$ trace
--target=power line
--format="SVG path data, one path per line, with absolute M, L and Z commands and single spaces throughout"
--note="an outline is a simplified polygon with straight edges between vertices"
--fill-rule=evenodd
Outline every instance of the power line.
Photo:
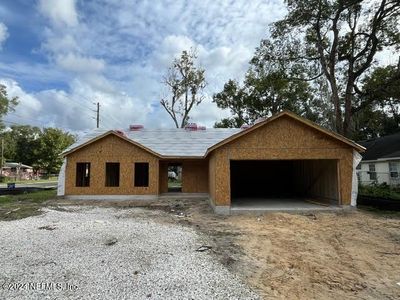
M 102 110 L 101 115 L 101 120 L 104 124 L 104 121 L 107 121 L 108 125 L 109 125 L 114 122 L 118 124 L 122 127 L 126 125 L 119 119 L 118 119 L 108 111 L 106 110 Z M 96 108 L 95 110 L 88 107 L 77 101 L 76 100 L 75 98 L 70 98 L 72 99 L 77 103 L 82 106 L 90 110 L 91 111 L 96 113 L 96 117 L 93 117 L 94 120 L 96 120 L 96 126 L 97 124 L 97 107 Z M 100 102 L 94 102 L 92 101 L 88 98 L 84 96 L 78 96 L 81 98 L 87 101 L 87 102 L 91 102 L 91 104 L 98 105 L 96 104 Z M 113 122 L 110 122 L 109 118 L 111 118 Z M 100 114 L 99 116 L 99 123 L 100 121 Z M 105 120 L 105 116 L 106 118 L 108 120 Z M 111 127 L 113 126 L 108 126 Z
M 27 117 L 24 117 L 13 112 L 12 112 L 7 115 L 11 115 L 18 118 L 23 119 L 24 119 L 36 122 L 39 120 Z
M 1 122 L 12 125 L 23 126 L 28 125 L 32 126 L 33 125 L 27 124 L 25 124 L 11 121 L 3 120 Z M 57 128 L 63 129 L 65 131 L 71 131 L 71 129 L 63 126 L 58 126 L 57 124 Z M 40 123 L 37 125 L 34 126 L 39 126 L 45 128 L 50 127 L 46 124 Z
M 100 126 L 100 102 L 92 103 L 96 105 L 96 109 L 95 110 L 90 108 L 82 103 L 71 97 L 72 98 L 68 98 L 71 100 L 76 104 L 83 108 L 87 109 L 91 112 L 97 113 L 96 114 L 94 118 L 89 112 L 85 111 L 81 111 L 81 113 L 84 113 L 89 116 L 95 120 L 96 120 L 96 127 L 99 128 Z M 108 112 L 106 111 L 102 111 L 102 122 L 107 124 L 109 128 L 113 126 L 110 126 L 113 122 L 117 122 L 118 124 L 122 124 L 120 120 L 117 119 L 112 115 L 111 114 L 104 116 L 104 112 Z M 32 122 L 35 122 L 32 124 L 38 124 L 44 127 L 48 126 L 42 123 L 37 119 L 27 117 L 19 115 L 13 112 L 12 112 L 8 114 L 7 115 Z M 16 122 L 10 121 L 2 121 L 5 123 L 13 124 L 18 125 L 23 125 L 21 124 Z M 82 99 L 85 99 L 89 101 L 90 100 L 82 96 Z M 114 121 L 112 122 L 111 121 L 109 117 Z M 64 127 L 58 126 L 56 126 L 62 128 Z
M 9 113 L 8 115 L 24 120 L 33 121 L 35 123 L 37 123 L 41 125 L 42 126 L 46 127 L 46 125 L 43 125 L 45 124 L 41 122 L 37 119 L 35 119 L 19 115 L 13 112 Z M 63 127 L 59 126 L 57 126 L 61 128 Z M 85 111 L 84 113 L 86 113 Z M 8 122 L 10 122 L 9 120 Z
M 3 123 L 7 123 L 17 125 L 24 125 L 22 124 L 10 121 L 2 120 Z
M 74 101 L 74 102 L 80 106 L 89 110 L 93 112 L 94 111 L 93 108 L 91 108 L 85 105 L 81 102 L 80 102 L 76 99 L 72 97 L 69 98 L 69 99 Z M 90 101 L 90 100 L 84 97 L 80 97 L 89 101 Z
M 124 126 L 124 125 L 122 121 L 123 120 L 116 119 L 112 114 L 107 111 L 105 111 L 103 110 L 102 114 L 104 115 L 105 112 L 109 113 L 108 117 L 109 116 L 114 121 L 118 124 L 122 126 Z

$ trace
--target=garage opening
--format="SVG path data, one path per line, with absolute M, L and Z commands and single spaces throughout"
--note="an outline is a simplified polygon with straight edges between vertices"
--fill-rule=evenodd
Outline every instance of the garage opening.
M 286 209 L 317 208 L 321 206 L 338 205 L 339 203 L 337 160 L 244 160 L 236 161 L 232 160 L 230 163 L 231 193 L 231 200 L 232 208 L 239 207 L 282 208 L 282 210 Z

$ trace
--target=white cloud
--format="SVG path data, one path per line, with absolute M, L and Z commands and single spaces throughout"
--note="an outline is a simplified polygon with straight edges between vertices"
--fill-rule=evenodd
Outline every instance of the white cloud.
M 54 1 L 50 0 L 39 0 L 39 9 L 43 15 L 50 19 L 52 22 L 58 26 L 74 26 L 78 24 L 78 17 L 76 9 L 75 0 L 63 0 L 59 1 L 59 0 Z
M 8 30 L 6 25 L 5 24 L 0 22 L 0 49 L 1 49 L 3 44 L 9 36 Z
M 59 55 L 56 59 L 57 64 L 63 69 L 69 71 L 80 73 L 95 73 L 100 72 L 104 69 L 105 65 L 104 61 L 102 60 L 89 57 L 85 57 L 71 53 L 64 55 Z
M 78 44 L 72 34 L 66 33 L 65 35 L 61 35 L 58 33 L 54 33 L 52 30 L 48 29 L 46 31 L 47 36 L 47 40 L 43 43 L 42 49 L 55 53 L 67 53 L 71 51 L 78 52 L 79 48 Z
M 40 117 L 41 110 L 43 109 L 42 105 L 38 99 L 33 95 L 26 92 L 21 88 L 17 82 L 11 79 L 0 79 L 0 83 L 7 87 L 6 88 L 7 92 L 10 97 L 18 97 L 19 104 L 17 106 L 14 112 L 10 113 L 4 120 L 9 121 L 20 123 L 22 119 L 26 119 L 28 123 L 32 123 L 36 120 L 30 117 L 35 116 Z
M 129 0 L 85 1 L 78 2 L 73 0 L 53 1 L 39 0 L 38 9 L 48 21 L 42 34 L 43 40 L 39 51 L 48 57 L 48 64 L 37 65 L 24 63 L 0 64 L 1 76 L 16 78 L 22 83 L 33 78 L 42 83 L 56 81 L 68 87 L 55 89 L 44 88 L 40 91 L 21 91 L 21 104 L 18 108 L 19 112 L 44 124 L 52 124 L 77 131 L 91 128 L 95 125 L 92 101 L 101 103 L 101 125 L 108 127 L 124 127 L 131 123 L 141 123 L 148 127 L 171 127 L 173 124 L 168 115 L 158 103 L 163 92 L 162 78 L 174 58 L 180 55 L 181 51 L 191 48 L 197 49 L 199 64 L 206 69 L 207 88 L 205 101 L 193 110 L 192 120 L 209 127 L 230 113 L 219 109 L 212 102 L 212 94 L 221 90 L 225 82 L 231 78 L 240 80 L 244 75 L 255 48 L 266 34 L 268 24 L 282 16 L 285 11 L 281 0 L 237 0 L 205 1 L 169 0 L 134 2 Z M 38 111 L 24 103 L 39 103 Z
M 52 89 L 31 93 L 24 91 L 15 80 L 3 78 L 0 82 L 6 86 L 8 94 L 12 97 L 17 96 L 20 101 L 14 112 L 10 112 L 5 118 L 5 121 L 20 124 L 29 124 L 41 127 L 57 127 L 71 130 L 77 132 L 87 129 L 91 129 L 95 127 L 94 112 L 95 107 L 94 103 L 101 102 L 100 115 L 100 123 L 102 128 L 127 128 L 129 124 L 134 123 L 144 124 L 152 128 L 150 120 L 147 117 L 152 110 L 150 106 L 135 98 L 114 89 L 107 92 L 94 89 L 83 80 L 74 80 L 71 84 L 70 91 L 68 92 L 62 90 Z
M 5 78 L 18 78 L 18 80 L 23 81 L 27 80 L 28 81 L 34 78 L 37 83 L 45 84 L 52 81 L 67 81 L 68 77 L 66 76 L 65 72 L 56 68 L 53 68 L 48 65 L 32 62 L 33 63 L 19 61 L 14 63 L 5 63 L 0 61 L 0 68 L 1 76 Z
M 217 107 L 214 102 L 213 104 L 211 96 L 207 96 L 204 100 L 198 107 L 199 108 L 192 111 L 191 118 L 191 122 L 195 122 L 199 125 L 202 125 L 208 127 L 213 127 L 216 121 L 220 121 L 223 118 L 230 117 L 230 112 L 227 110 L 222 110 Z

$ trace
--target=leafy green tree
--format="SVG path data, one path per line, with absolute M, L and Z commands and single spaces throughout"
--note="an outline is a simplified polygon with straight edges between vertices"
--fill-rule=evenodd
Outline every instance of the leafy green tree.
M 250 62 L 250 67 L 246 75 L 242 86 L 237 82 L 232 80 L 228 81 L 221 92 L 214 94 L 213 99 L 217 106 L 224 109 L 230 109 L 232 117 L 215 124 L 216 127 L 239 127 L 244 124 L 250 124 L 260 117 L 267 117 L 283 110 L 289 110 L 306 117 L 314 121 L 319 121 L 322 117 L 318 99 L 314 96 L 317 90 L 304 80 L 307 75 L 307 70 L 299 66 L 285 62 L 276 59 L 281 51 L 282 44 L 275 44 L 268 40 L 262 40 L 260 46 L 257 48 L 254 56 Z
M 9 130 L 5 131 L 1 134 L 4 144 L 4 158 L 9 161 L 18 162 L 32 166 L 35 170 L 43 169 L 50 173 L 58 172 L 62 162 L 60 155 L 64 150 L 76 140 L 75 136 L 67 132 L 54 128 L 46 128 L 42 130 L 40 128 L 28 125 L 12 125 Z
M 2 117 L 5 116 L 8 112 L 13 111 L 15 107 L 18 103 L 18 97 L 14 97 L 10 98 L 7 93 L 6 88 L 4 85 L 0 84 L 0 129 L 4 129 L 4 125 L 2 121 Z
M 239 86 L 239 83 L 233 80 L 229 80 L 224 86 L 223 90 L 219 93 L 214 94 L 213 98 L 213 102 L 215 102 L 219 108 L 225 109 L 229 109 L 233 117 L 223 119 L 219 122 L 215 123 L 215 127 L 229 127 L 238 128 L 245 124 L 250 124 L 251 120 L 249 115 L 248 108 L 249 99 L 247 91 L 243 88 Z
M 69 133 L 56 128 L 45 128 L 42 132 L 38 141 L 39 141 L 37 152 L 37 157 L 36 164 L 39 168 L 47 171 L 47 173 L 57 173 L 60 169 L 63 161 L 60 155 L 66 148 L 76 141 L 76 137 Z
M 363 107 L 373 104 L 377 104 L 383 107 L 386 107 L 398 122 L 400 121 L 399 117 L 400 113 L 400 58 L 398 66 L 391 65 L 384 67 L 378 67 L 369 75 L 364 78 L 362 90 L 358 92 L 358 96 L 356 100 L 358 100 L 357 107 L 353 109 L 353 114 L 363 109 Z
M 330 98 L 334 107 L 335 125 L 336 131 L 350 137 L 354 112 L 361 103 L 357 103 L 356 96 L 362 89 L 359 85 L 361 81 L 373 65 L 377 53 L 390 47 L 399 49 L 400 43 L 399 17 L 400 13 L 400 0 L 380 0 L 376 1 L 358 0 L 285 0 L 288 12 L 284 19 L 275 23 L 272 28 L 272 39 L 287 42 L 287 47 L 278 58 L 283 61 L 289 61 L 308 66 L 312 73 L 310 79 L 324 77 L 328 84 L 330 92 Z
M 38 142 L 41 132 L 40 128 L 27 125 L 12 125 L 9 131 L 7 131 L 3 134 L 4 140 L 5 158 L 12 161 L 17 162 L 33 166 L 36 161 L 37 154 Z
M 182 128 L 187 124 L 190 117 L 189 115 L 193 107 L 197 106 L 204 100 L 203 91 L 206 85 L 205 76 L 205 70 L 194 65 L 197 58 L 195 51 L 190 51 L 183 51 L 179 59 L 175 59 L 172 65 L 168 70 L 167 74 L 164 78 L 163 82 L 169 91 L 169 95 L 161 100 L 160 103 L 171 117 L 174 123 L 177 128 Z
M 354 123 L 355 130 L 353 135 L 354 139 L 360 140 L 372 138 L 390 134 L 400 131 L 400 64 L 397 66 L 391 65 L 384 67 L 378 67 L 370 74 L 364 78 L 362 89 L 358 93 L 356 99 L 357 106 L 353 110 L 355 122 Z
M 359 141 L 365 140 L 390 134 L 400 131 L 399 125 L 393 117 L 388 116 L 384 109 L 378 105 L 369 105 L 359 112 L 354 115 L 354 125 L 356 130 L 354 130 L 354 134 L 352 135 L 352 139 Z

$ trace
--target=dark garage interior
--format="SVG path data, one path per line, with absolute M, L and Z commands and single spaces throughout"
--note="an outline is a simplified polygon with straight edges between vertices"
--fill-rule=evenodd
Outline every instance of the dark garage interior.
M 337 166 L 337 160 L 233 160 L 230 162 L 231 176 L 231 198 L 233 206 L 245 205 L 256 202 L 258 204 L 268 205 L 272 203 L 277 204 L 291 204 L 295 201 L 300 202 L 309 201 L 317 203 L 339 205 L 339 200 Z

